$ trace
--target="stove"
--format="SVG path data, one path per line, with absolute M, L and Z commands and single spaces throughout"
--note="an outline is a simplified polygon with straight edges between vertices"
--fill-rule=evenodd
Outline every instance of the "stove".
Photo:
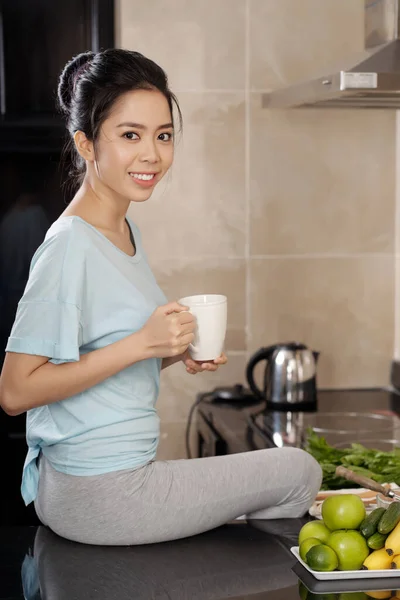
M 400 392 L 393 389 L 378 388 L 374 389 L 352 389 L 318 390 L 317 410 L 304 412 L 285 412 L 268 410 L 264 402 L 260 402 L 257 398 L 248 398 L 246 402 L 210 401 L 210 394 L 202 394 L 197 397 L 196 434 L 196 452 L 198 457 L 228 454 L 266 448 L 290 446 L 302 448 L 306 442 L 308 431 L 312 430 L 326 438 L 327 442 L 338 447 L 357 442 L 386 451 L 400 445 Z

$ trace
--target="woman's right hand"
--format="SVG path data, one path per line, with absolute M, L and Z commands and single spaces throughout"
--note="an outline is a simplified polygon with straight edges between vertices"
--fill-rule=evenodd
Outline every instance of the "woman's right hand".
M 163 358 L 167 358 L 177 356 L 185 352 L 189 345 L 194 339 L 195 324 L 195 319 L 188 308 L 176 302 L 171 302 L 156 309 L 145 324 L 141 331 L 144 337 L 144 341 L 147 349 L 152 357 Z

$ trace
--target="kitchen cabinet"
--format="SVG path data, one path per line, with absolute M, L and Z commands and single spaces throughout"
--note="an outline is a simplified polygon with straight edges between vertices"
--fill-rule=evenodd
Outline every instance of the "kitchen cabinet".
M 56 107 L 58 78 L 66 62 L 81 52 L 89 50 L 96 51 L 114 46 L 114 0 L 69 0 L 62 2 L 51 0 L 0 0 L 0 272 L 0 370 L 4 360 L 4 351 L 15 316 L 17 305 L 26 285 L 31 258 L 43 239 L 47 229 L 65 208 L 73 191 L 67 186 L 69 166 L 61 160 L 65 139 L 65 124 Z M 3 462 L 2 490 L 0 504 L 0 525 L 32 525 L 38 523 L 33 506 L 25 507 L 20 494 L 21 474 L 27 450 L 25 438 L 26 415 L 11 418 L 0 409 L 0 449 Z

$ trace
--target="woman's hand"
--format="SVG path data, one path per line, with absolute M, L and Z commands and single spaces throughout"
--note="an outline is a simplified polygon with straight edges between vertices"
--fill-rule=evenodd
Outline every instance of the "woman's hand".
M 195 375 L 200 372 L 209 371 L 216 371 L 220 365 L 223 365 L 227 363 L 227 357 L 223 352 L 220 357 L 212 361 L 206 361 L 202 362 L 194 361 L 191 357 L 187 349 L 182 356 L 182 361 L 185 365 L 187 373 Z
M 188 312 L 188 308 L 176 302 L 172 302 L 156 309 L 139 332 L 144 340 L 145 348 L 150 357 L 164 358 L 177 357 L 185 353 L 190 343 L 194 340 L 195 320 L 192 314 Z

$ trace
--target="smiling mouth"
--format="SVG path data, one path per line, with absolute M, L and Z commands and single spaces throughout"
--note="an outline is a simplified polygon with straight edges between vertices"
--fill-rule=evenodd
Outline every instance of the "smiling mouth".
M 157 173 L 129 173 L 130 176 L 134 179 L 141 181 L 151 181 L 155 178 L 156 174 Z

